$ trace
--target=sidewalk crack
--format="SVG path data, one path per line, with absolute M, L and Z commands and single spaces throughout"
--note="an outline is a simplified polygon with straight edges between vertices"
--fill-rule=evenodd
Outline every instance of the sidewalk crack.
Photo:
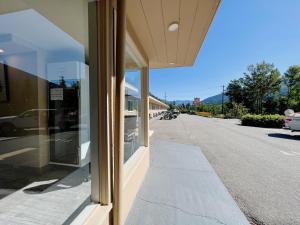
M 151 201 L 143 198 L 139 196 L 137 196 L 138 199 L 145 202 L 150 204 L 157 205 L 164 207 L 172 208 L 180 211 L 185 214 L 193 216 L 200 217 L 210 220 L 212 220 L 218 223 L 218 224 L 227 225 L 227 224 L 218 219 L 214 217 L 204 215 L 190 212 L 181 208 L 167 203 L 155 201 Z
M 213 172 L 209 170 L 195 169 L 188 168 L 178 167 L 172 167 L 162 166 L 158 166 L 154 164 L 151 165 L 152 168 L 163 169 L 181 170 L 186 171 L 194 172 L 207 173 L 211 173 Z

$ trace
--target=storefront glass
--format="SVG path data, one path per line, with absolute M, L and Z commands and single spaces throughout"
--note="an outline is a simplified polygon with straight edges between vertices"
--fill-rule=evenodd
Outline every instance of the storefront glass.
M 0 224 L 31 224 L 65 224 L 69 223 L 86 203 L 90 202 L 91 187 L 90 182 L 90 137 L 89 86 L 88 45 L 88 1 L 82 0 L 69 1 L 65 0 L 13 1 L 6 0 L 0 2 L 0 206 L 1 210 L 0 219 Z

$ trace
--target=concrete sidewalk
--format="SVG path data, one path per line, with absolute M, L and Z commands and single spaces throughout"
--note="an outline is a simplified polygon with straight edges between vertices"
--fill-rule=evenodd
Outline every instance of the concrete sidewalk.
M 216 174 L 202 153 L 199 147 L 171 142 L 162 140 L 155 138 L 151 138 L 151 165 L 133 206 L 127 219 L 126 225 L 221 225 L 248 225 L 249 223 Z

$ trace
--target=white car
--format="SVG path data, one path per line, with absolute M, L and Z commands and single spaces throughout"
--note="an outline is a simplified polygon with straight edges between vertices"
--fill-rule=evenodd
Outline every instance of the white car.
M 22 129 L 37 129 L 41 128 L 39 120 L 42 116 L 43 117 L 47 118 L 50 111 L 55 111 L 55 109 L 30 109 L 18 115 L 10 116 L 0 117 L 0 136 L 8 136 L 15 135 L 17 130 Z
M 300 131 L 300 112 L 296 113 L 292 110 L 291 109 L 287 109 L 285 112 L 285 128 L 291 130 L 292 132 L 295 131 Z

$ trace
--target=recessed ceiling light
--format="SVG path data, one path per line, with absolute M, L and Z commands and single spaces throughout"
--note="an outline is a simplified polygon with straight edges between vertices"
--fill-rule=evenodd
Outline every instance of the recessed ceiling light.
M 179 27 L 179 23 L 177 22 L 173 22 L 168 26 L 168 30 L 171 32 L 174 32 L 178 30 Z
M 4 50 L 0 48 L 0 53 L 4 53 Z

